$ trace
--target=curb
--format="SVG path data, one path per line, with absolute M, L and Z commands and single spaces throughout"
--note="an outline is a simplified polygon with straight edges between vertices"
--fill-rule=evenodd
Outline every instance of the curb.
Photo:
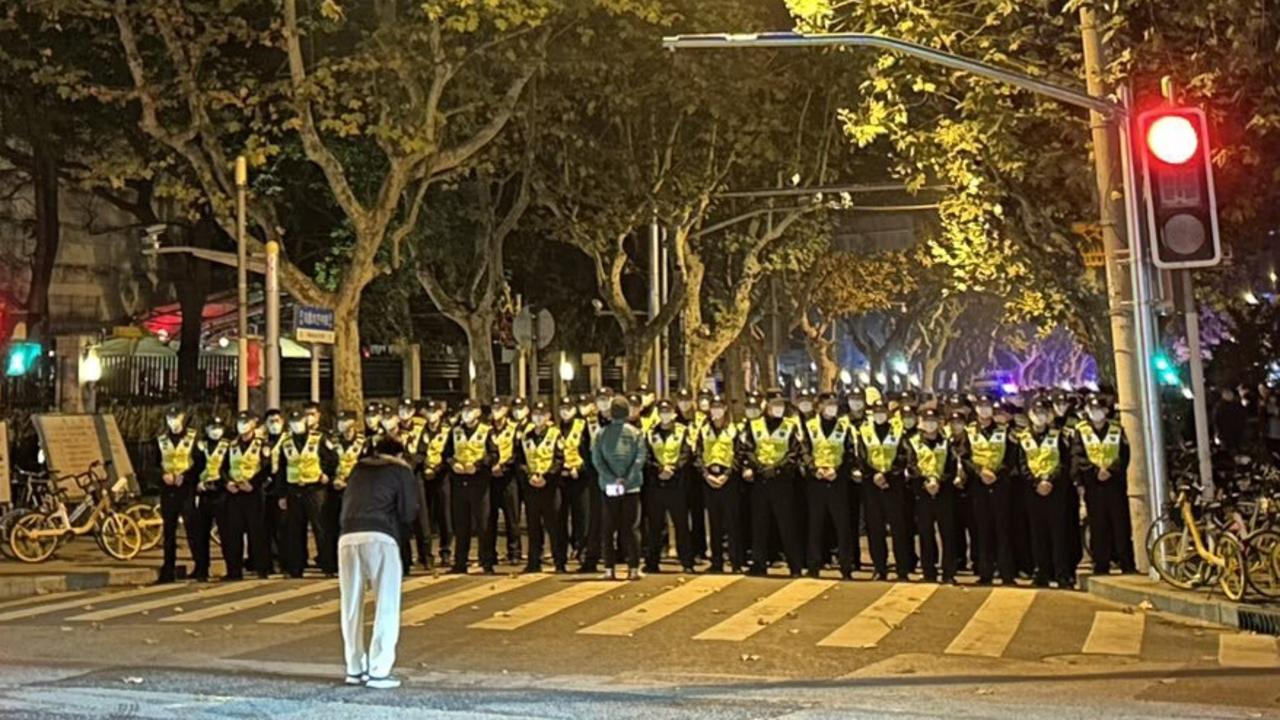
M 1263 634 L 1280 635 L 1280 607 L 1234 603 L 1206 593 L 1180 590 L 1154 582 L 1135 585 L 1131 579 L 1120 580 L 1114 577 L 1090 577 L 1083 578 L 1086 590 L 1091 594 L 1109 601 L 1130 605 L 1140 605 L 1145 602 L 1154 609 L 1171 614 Z
M 157 578 L 157 570 L 153 567 L 137 567 L 133 568 L 110 569 L 94 572 L 74 572 L 58 574 L 0 576 L 0 599 L 12 598 L 66 591 L 93 589 L 111 586 L 142 585 L 154 583 Z

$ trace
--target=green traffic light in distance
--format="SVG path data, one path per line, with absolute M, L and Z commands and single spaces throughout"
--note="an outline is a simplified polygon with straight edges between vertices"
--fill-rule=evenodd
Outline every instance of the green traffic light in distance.
M 5 377 L 19 377 L 28 373 L 33 367 L 41 352 L 41 346 L 37 343 L 20 342 L 11 344 L 5 368 Z
M 1163 373 L 1167 373 L 1172 369 L 1172 365 L 1167 356 L 1163 354 L 1157 354 L 1154 358 L 1154 365 L 1157 371 Z

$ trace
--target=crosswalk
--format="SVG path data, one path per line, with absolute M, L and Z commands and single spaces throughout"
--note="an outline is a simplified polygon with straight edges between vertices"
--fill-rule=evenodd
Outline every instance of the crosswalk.
M 560 618 L 582 619 L 566 638 L 616 642 L 635 637 L 685 638 L 710 644 L 769 642 L 796 635 L 824 652 L 927 652 L 977 658 L 1013 657 L 1020 633 L 1051 616 L 1055 624 L 1049 637 L 1033 641 L 1023 634 L 1021 644 L 1049 644 L 1030 653 L 1141 657 L 1150 646 L 1169 646 L 1152 640 L 1153 634 L 1172 632 L 1161 623 L 1148 623 L 1143 613 L 1127 612 L 1082 598 L 1029 588 L 960 589 L 920 583 L 842 583 L 824 578 L 765 581 L 734 575 L 652 578 L 636 584 L 564 577 L 546 573 L 505 576 L 451 575 L 406 577 L 402 589 L 402 625 L 407 635 L 424 626 L 461 632 L 514 634 Z M 6 623 L 101 624 L 188 626 L 232 621 L 238 625 L 335 627 L 340 595 L 335 579 L 152 586 L 105 592 L 73 591 L 0 602 L 0 627 Z M 1280 645 L 1275 637 L 1231 632 L 1201 634 L 1205 646 L 1196 657 L 1211 658 L 1215 642 L 1217 664 L 1235 668 L 1280 668 Z M 1059 620 L 1064 603 L 1070 604 L 1074 616 Z

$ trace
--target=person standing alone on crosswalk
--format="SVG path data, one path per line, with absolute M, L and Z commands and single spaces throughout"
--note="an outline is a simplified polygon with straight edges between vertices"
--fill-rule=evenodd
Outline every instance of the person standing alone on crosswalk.
M 604 496 L 602 515 L 603 519 L 604 579 L 614 579 L 615 549 L 615 532 L 627 563 L 629 580 L 638 580 L 641 576 L 639 568 L 639 534 L 640 498 L 647 455 L 645 437 L 641 429 L 628 423 L 634 405 L 623 397 L 615 397 L 610 407 L 610 424 L 602 429 L 592 448 L 592 458 L 600 489 Z
M 399 635 L 402 567 L 399 549 L 399 535 L 417 515 L 419 495 L 413 471 L 404 458 L 404 446 L 393 436 L 385 436 L 375 445 L 374 454 L 359 461 L 349 478 L 343 501 L 338 552 L 341 606 L 341 626 L 345 650 L 346 684 L 362 684 L 375 689 L 397 688 L 401 682 L 391 674 Z M 371 640 L 366 651 L 363 634 L 363 613 L 366 585 L 371 586 L 375 597 L 375 615 Z

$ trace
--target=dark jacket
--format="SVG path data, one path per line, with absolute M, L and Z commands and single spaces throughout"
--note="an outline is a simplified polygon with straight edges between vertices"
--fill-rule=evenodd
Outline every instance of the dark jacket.
M 602 430 L 592 448 L 592 462 L 598 474 L 598 485 L 602 491 L 610 484 L 622 481 L 628 494 L 640 492 L 643 482 L 642 470 L 645 466 L 647 454 L 647 443 L 642 432 L 620 420 L 612 422 Z
M 343 497 L 340 524 L 340 534 L 363 532 L 380 532 L 399 540 L 402 527 L 408 525 L 416 516 L 420 499 L 417 481 L 410 466 L 402 460 L 382 455 L 373 455 L 359 461 L 348 479 L 348 484 Z

